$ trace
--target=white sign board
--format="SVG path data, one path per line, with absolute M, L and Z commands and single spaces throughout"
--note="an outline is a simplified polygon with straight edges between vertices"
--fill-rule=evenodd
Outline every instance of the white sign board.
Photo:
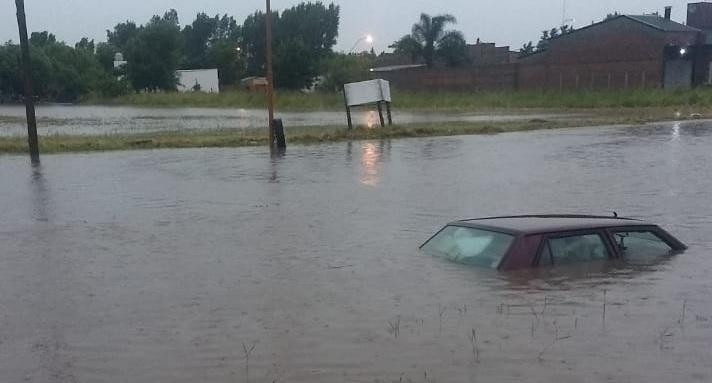
M 390 85 L 388 81 L 381 79 L 345 84 L 344 89 L 347 106 L 354 106 L 377 103 L 382 101 L 391 102 L 391 98 Z

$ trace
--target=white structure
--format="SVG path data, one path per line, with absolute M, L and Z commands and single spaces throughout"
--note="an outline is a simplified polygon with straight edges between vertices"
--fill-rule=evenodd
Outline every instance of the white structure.
M 375 104 L 381 102 L 391 103 L 391 98 L 390 85 L 388 81 L 381 79 L 345 84 L 344 89 L 347 107 L 371 104 Z
M 125 61 L 123 56 L 122 53 L 118 52 L 117 52 L 114 57 L 114 59 L 113 63 L 114 69 L 118 69 L 123 66 L 127 64 L 127 61 Z
M 182 92 L 200 91 L 207 93 L 219 93 L 219 84 L 218 69 L 201 69 L 199 70 L 181 70 L 177 71 L 178 83 L 177 89 Z
M 388 124 L 392 126 L 391 103 L 391 99 L 390 82 L 381 79 L 345 84 L 344 87 L 344 95 L 347 117 L 348 126 L 352 129 L 351 107 L 373 104 L 377 105 L 381 127 L 385 126 L 385 121 L 383 116 L 382 105 L 384 102 L 386 104 L 388 120 Z

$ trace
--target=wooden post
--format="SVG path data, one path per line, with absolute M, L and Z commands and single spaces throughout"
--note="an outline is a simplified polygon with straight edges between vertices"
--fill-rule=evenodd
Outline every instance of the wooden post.
M 391 103 L 390 102 L 386 102 L 386 108 L 387 112 L 388 124 L 391 125 L 393 124 L 392 119 L 391 107 Z
M 17 17 L 20 40 L 22 61 L 24 76 L 24 100 L 26 108 L 26 115 L 28 131 L 28 137 L 29 149 L 32 163 L 39 163 L 39 147 L 36 123 L 36 117 L 34 103 L 34 97 L 33 93 L 31 64 L 27 32 L 26 19 L 24 8 L 24 0 L 16 0 Z
M 344 104 L 345 106 L 347 117 L 348 128 L 351 129 L 353 128 L 350 107 L 348 103 L 345 87 L 344 85 L 343 90 Z
M 382 107 L 382 103 L 380 100 L 378 103 L 377 101 L 377 106 L 379 114 L 379 118 L 381 127 L 385 127 L 385 123 L 383 113 Z
M 272 17 L 270 0 L 266 0 L 266 13 L 265 17 L 266 31 L 266 64 L 267 78 L 268 86 L 267 85 L 268 108 L 269 145 L 272 150 L 275 144 L 274 113 L 274 80 L 272 62 Z

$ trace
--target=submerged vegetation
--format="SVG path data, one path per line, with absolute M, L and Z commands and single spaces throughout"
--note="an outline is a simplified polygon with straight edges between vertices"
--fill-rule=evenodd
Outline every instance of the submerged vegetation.
M 608 126 L 616 124 L 637 125 L 648 122 L 676 119 L 693 119 L 702 116 L 688 114 L 691 109 L 673 108 L 631 108 L 622 111 L 618 109 L 597 109 L 596 113 L 563 115 L 552 120 L 536 119 L 511 121 L 451 122 L 416 123 L 371 128 L 363 127 L 348 130 L 345 126 L 322 126 L 288 127 L 286 131 L 287 140 L 290 145 L 359 140 L 389 139 L 415 137 L 444 136 L 487 134 L 549 129 L 602 126 Z M 153 133 L 90 135 L 48 135 L 40 138 L 40 151 L 44 153 L 172 148 L 268 146 L 265 129 L 204 129 L 202 130 L 184 130 Z M 0 153 L 22 153 L 27 151 L 27 143 L 25 137 L 0 137 Z
M 197 130 L 174 132 L 104 135 L 100 136 L 78 135 L 53 135 L 40 138 L 40 152 L 45 153 L 171 148 L 232 147 L 257 146 L 266 146 L 268 141 L 264 130 L 215 129 L 217 130 Z M 356 140 L 403 138 L 410 137 L 441 136 L 476 134 L 493 134 L 507 132 L 570 127 L 572 123 L 562 121 L 552 122 L 540 120 L 492 123 L 488 122 L 476 123 L 451 123 L 396 125 L 384 128 L 358 128 L 350 130 L 341 126 L 297 127 L 287 131 L 289 144 L 304 144 Z M 28 151 L 25 137 L 1 137 L 0 142 L 0 153 L 22 153 Z M 580 127 L 587 123 L 582 121 Z

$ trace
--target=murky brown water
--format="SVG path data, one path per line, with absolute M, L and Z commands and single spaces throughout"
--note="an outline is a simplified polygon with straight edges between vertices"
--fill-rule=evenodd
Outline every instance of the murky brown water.
M 665 125 L 660 127 L 549 131 L 482 136 L 345 143 L 290 148 L 285 157 L 271 160 L 262 148 L 123 152 L 43 156 L 43 165 L 33 171 L 25 157 L 0 156 L 0 373 L 6 382 L 521 382 L 708 382 L 712 380 L 712 240 L 711 125 Z M 418 245 L 445 222 L 457 218 L 495 214 L 551 211 L 606 213 L 612 210 L 661 223 L 691 247 L 685 254 L 648 267 L 500 274 L 456 265 L 417 254 Z
M 187 130 L 214 129 L 248 129 L 265 128 L 268 117 L 265 110 L 244 109 L 190 108 L 151 108 L 57 105 L 41 105 L 37 107 L 38 125 L 38 134 L 43 135 L 63 134 L 82 135 L 159 132 Z M 393 114 L 394 123 L 402 123 L 506 121 L 572 118 L 571 114 L 549 114 L 537 113 L 511 114 L 451 113 L 404 111 L 395 107 Z M 286 127 L 333 125 L 347 125 L 345 112 L 339 111 L 305 112 L 286 112 L 278 111 L 277 117 L 283 119 Z M 0 136 L 19 136 L 26 135 L 25 110 L 23 106 L 15 105 L 0 105 Z M 360 108 L 353 111 L 354 125 L 376 126 L 380 124 L 378 113 L 373 110 Z

